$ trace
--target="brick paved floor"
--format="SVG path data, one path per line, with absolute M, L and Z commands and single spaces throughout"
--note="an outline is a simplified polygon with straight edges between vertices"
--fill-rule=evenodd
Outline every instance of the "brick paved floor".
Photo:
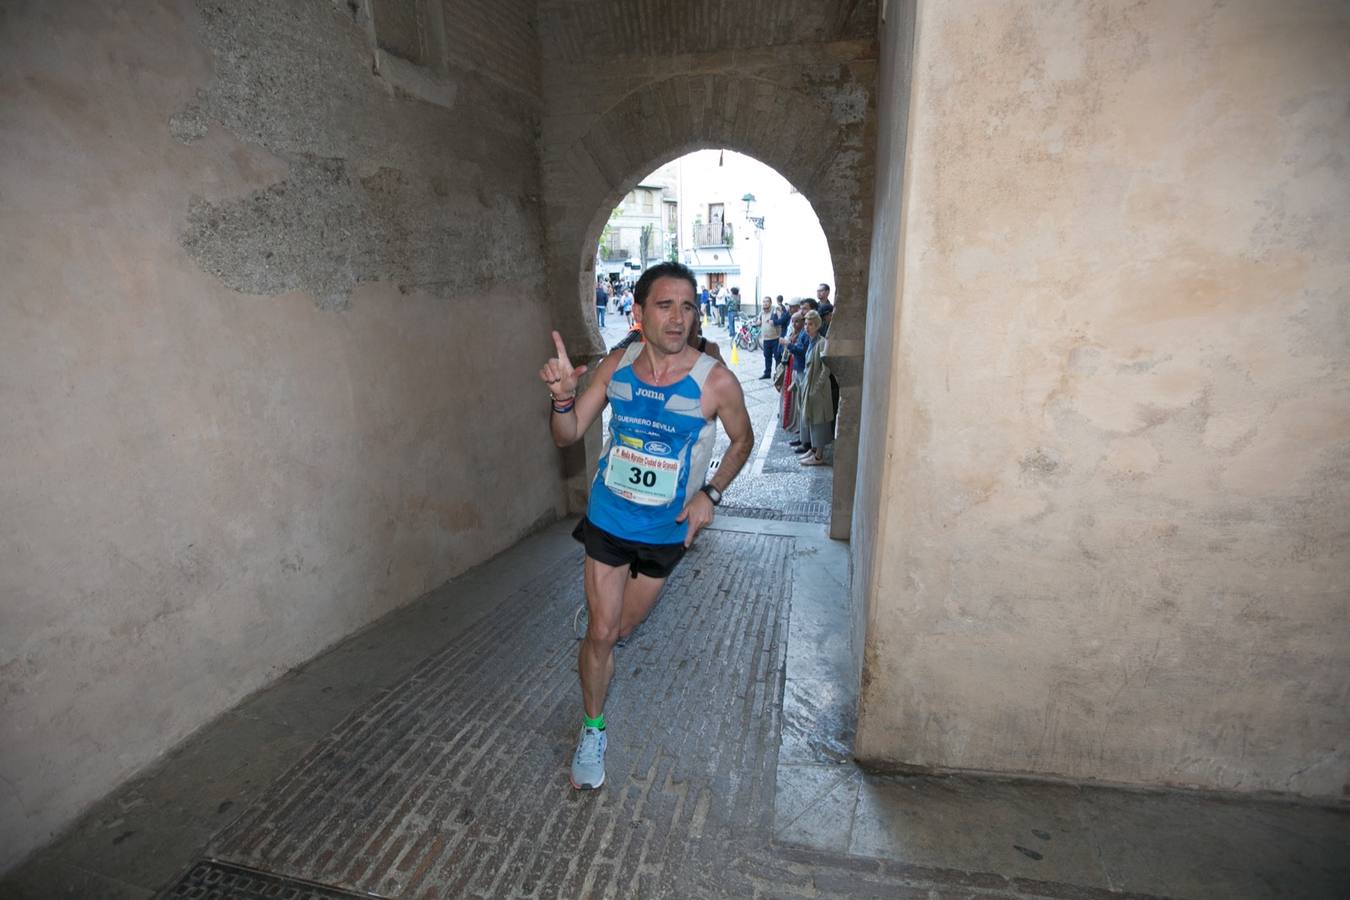
M 273 873 L 347 884 L 444 888 L 444 896 L 483 896 L 822 897 L 1118 897 L 1127 889 L 1201 897 L 1339 897 L 1347 882 L 1346 815 L 1297 806 L 954 779 L 879 779 L 852 771 L 841 747 L 847 734 L 848 685 L 829 685 L 851 652 L 838 627 L 847 552 L 813 525 L 725 519 L 688 559 L 653 617 L 623 652 L 610 713 L 615 724 L 610 783 L 598 793 L 577 794 L 565 782 L 579 706 L 572 666 L 572 613 L 580 598 L 580 553 L 562 522 L 363 632 L 223 716 L 150 771 L 101 802 L 73 830 L 0 883 L 0 898 L 147 900 L 210 851 Z M 719 588 L 765 574 L 748 600 Z M 766 555 L 767 570 L 752 563 L 753 551 Z M 707 696 L 696 685 L 731 688 Z M 1074 795 L 1087 799 L 1075 820 Z M 1013 845 L 1038 851 L 1034 861 Z
M 579 572 L 545 573 L 505 599 L 497 610 L 421 665 L 399 685 L 342 724 L 211 845 L 215 856 L 332 885 L 389 896 L 602 897 L 704 895 L 715 890 L 719 874 L 748 842 L 764 842 L 771 818 L 784 652 L 786 560 L 793 542 L 788 538 L 726 533 L 694 550 L 673 576 L 663 599 L 649 621 L 618 651 L 615 682 L 607 708 L 610 735 L 606 788 L 590 794 L 572 790 L 565 775 L 579 719 L 571 615 L 581 600 Z
M 575 792 L 565 780 L 578 717 L 571 617 L 582 598 L 578 571 L 544 570 L 503 597 L 495 609 L 340 724 L 211 842 L 209 856 L 350 891 L 386 897 L 825 897 L 1108 896 L 1088 888 L 868 859 L 776 844 L 772 839 L 783 698 L 793 537 L 724 531 L 697 546 L 678 569 L 653 615 L 618 653 L 615 682 L 607 709 L 611 735 L 606 786 L 598 792 Z M 810 758 L 840 761 L 829 746 L 806 746 Z

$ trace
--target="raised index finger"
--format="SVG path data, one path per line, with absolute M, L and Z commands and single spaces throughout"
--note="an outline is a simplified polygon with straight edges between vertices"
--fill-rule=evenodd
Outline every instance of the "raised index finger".
M 552 336 L 557 352 L 557 359 L 561 362 L 571 365 L 561 337 L 556 330 L 552 332 Z

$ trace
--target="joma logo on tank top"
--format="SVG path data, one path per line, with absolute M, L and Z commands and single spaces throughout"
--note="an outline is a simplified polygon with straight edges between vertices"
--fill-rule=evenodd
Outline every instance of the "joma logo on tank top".
M 666 399 L 664 394 L 660 392 L 639 386 L 635 388 L 635 392 L 638 396 L 645 397 L 649 399 L 660 400 L 664 400 Z

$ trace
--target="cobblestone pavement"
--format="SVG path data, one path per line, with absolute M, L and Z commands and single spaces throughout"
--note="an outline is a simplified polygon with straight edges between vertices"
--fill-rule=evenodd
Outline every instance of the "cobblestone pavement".
M 721 892 L 727 869 L 767 836 L 772 809 L 785 639 L 781 577 L 792 546 L 792 539 L 728 533 L 695 549 L 676 572 L 656 612 L 618 654 L 616 679 L 607 710 L 610 736 L 606 787 L 596 792 L 575 792 L 565 778 L 578 722 L 572 614 L 581 599 L 580 572 L 546 573 L 511 596 L 492 614 L 417 668 L 404 682 L 341 725 L 214 842 L 211 855 L 263 869 L 384 896 L 600 897 L 708 896 Z
M 573 791 L 565 777 L 578 721 L 572 615 L 582 599 L 579 570 L 547 570 L 517 588 L 492 611 L 368 705 L 349 716 L 210 843 L 209 856 L 259 870 L 382 897 L 827 897 L 1130 896 L 1025 879 L 937 869 L 777 845 L 772 840 L 784 683 L 792 537 L 724 531 L 696 546 L 677 570 L 653 615 L 617 654 L 615 684 L 607 708 L 610 731 L 606 786 L 595 793 Z

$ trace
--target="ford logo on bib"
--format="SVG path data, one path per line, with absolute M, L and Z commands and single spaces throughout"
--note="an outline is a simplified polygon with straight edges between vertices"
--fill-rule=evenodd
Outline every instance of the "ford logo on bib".
M 654 454 L 669 455 L 672 448 L 666 443 L 658 441 L 647 441 L 645 447 L 646 451 Z

